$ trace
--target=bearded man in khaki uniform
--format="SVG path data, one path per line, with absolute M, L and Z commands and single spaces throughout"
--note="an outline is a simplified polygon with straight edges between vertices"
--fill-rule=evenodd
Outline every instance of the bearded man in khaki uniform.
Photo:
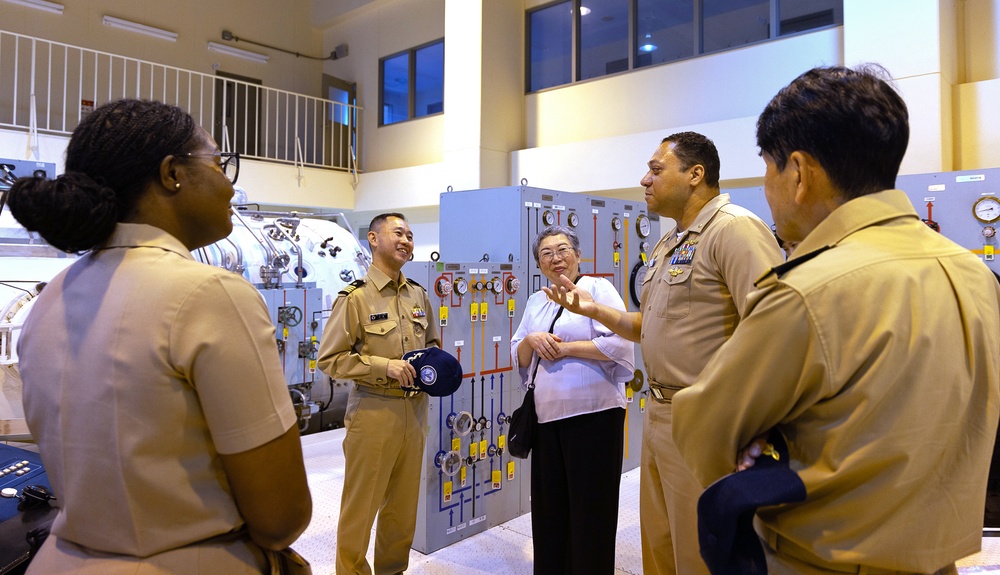
M 717 349 L 732 335 L 746 308 L 746 300 L 756 278 L 784 259 L 772 232 L 756 215 L 730 202 L 728 194 L 719 193 L 720 160 L 714 142 L 699 133 L 683 132 L 666 137 L 648 162 L 649 170 L 641 181 L 649 211 L 677 222 L 656 244 L 642 288 L 640 312 L 626 312 L 598 304 L 565 277 L 561 286 L 544 289 L 551 299 L 577 313 L 594 319 L 629 340 L 640 343 L 650 387 L 650 401 L 645 413 L 640 476 L 640 520 L 644 574 L 649 575 L 696 575 L 709 573 L 698 547 L 697 502 L 703 488 L 687 468 L 674 446 L 671 429 L 673 393 L 692 384 Z
M 402 213 L 384 213 L 372 219 L 367 236 L 372 249 L 373 262 L 364 279 L 353 282 L 338 294 L 320 344 L 318 366 L 332 377 L 354 380 L 345 415 L 346 434 L 343 444 L 345 459 L 345 476 L 337 538 L 337 575 L 372 575 L 366 556 L 372 527 L 377 514 L 374 575 L 396 575 L 406 570 L 415 529 L 421 470 L 427 429 L 428 399 L 413 386 L 416 372 L 411 364 L 401 359 L 405 352 L 440 345 L 437 324 L 426 317 L 431 304 L 425 289 L 400 273 L 413 251 L 412 233 Z

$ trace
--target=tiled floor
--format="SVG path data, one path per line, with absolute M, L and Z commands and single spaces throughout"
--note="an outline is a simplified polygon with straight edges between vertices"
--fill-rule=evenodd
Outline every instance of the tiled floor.
M 532 549 L 530 515 L 525 515 L 428 555 L 411 550 L 408 575 L 530 575 L 532 571 Z M 315 575 L 333 575 L 335 570 L 335 539 L 344 471 L 343 453 L 341 447 L 344 429 L 304 436 L 303 447 L 314 506 L 312 522 L 301 538 L 294 544 L 294 548 L 311 561 Z M 615 575 L 642 575 L 638 514 L 638 469 L 623 474 L 621 489 L 616 570 Z M 959 574 L 1000 574 L 1000 537 L 984 537 L 983 551 L 958 562 Z M 367 557 L 372 561 L 371 548 Z

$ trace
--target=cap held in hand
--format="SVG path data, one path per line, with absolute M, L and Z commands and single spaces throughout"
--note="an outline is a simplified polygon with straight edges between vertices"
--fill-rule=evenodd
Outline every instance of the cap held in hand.
M 439 397 L 448 396 L 457 391 L 463 380 L 462 368 L 458 360 L 452 355 L 437 347 L 415 350 L 403 354 L 402 359 L 412 364 L 417 373 L 414 384 L 420 389 L 430 395 Z

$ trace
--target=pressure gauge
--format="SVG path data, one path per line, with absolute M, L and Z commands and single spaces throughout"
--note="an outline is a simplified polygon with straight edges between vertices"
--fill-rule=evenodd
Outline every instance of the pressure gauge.
M 552 211 L 547 210 L 542 213 L 542 220 L 544 225 L 549 226 L 553 225 L 555 221 L 555 216 Z
M 454 282 L 454 291 L 460 296 L 464 296 L 468 291 L 468 283 L 465 278 L 459 277 Z
M 651 224 L 649 218 L 644 214 L 640 214 L 636 219 L 636 230 L 638 234 L 641 238 L 647 238 L 650 234 L 651 228 Z
M 621 230 L 622 226 L 622 219 L 616 216 L 612 218 L 611 225 L 613 230 L 617 231 Z
M 642 286 L 648 271 L 648 267 L 643 261 L 639 261 L 633 268 L 630 275 L 630 282 L 629 289 L 631 300 L 637 308 L 641 305 L 640 299 Z
M 571 212 L 568 214 L 567 221 L 568 225 L 573 228 L 577 227 L 579 223 L 579 217 L 576 212 Z
M 1000 199 L 993 196 L 984 196 L 976 200 L 973 206 L 973 214 L 976 219 L 983 223 L 993 223 L 1000 219 Z

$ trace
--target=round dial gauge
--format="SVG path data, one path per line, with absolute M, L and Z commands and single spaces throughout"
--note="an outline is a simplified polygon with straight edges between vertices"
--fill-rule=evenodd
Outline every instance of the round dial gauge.
M 993 196 L 984 196 L 975 201 L 973 208 L 973 214 L 976 219 L 984 223 L 993 223 L 1000 219 L 1000 199 Z
M 641 238 L 645 238 L 649 236 L 651 231 L 651 224 L 649 219 L 645 214 L 640 214 L 636 219 L 636 229 L 638 234 Z
M 642 284 L 648 272 L 648 266 L 643 262 L 639 260 L 633 268 L 630 275 L 630 282 L 629 289 L 631 300 L 637 308 L 641 305 L 640 299 L 642 287 Z
M 622 227 L 622 219 L 616 216 L 612 218 L 611 225 L 613 230 L 617 231 L 621 229 Z
M 569 226 L 574 228 L 578 226 L 579 222 L 579 216 L 574 212 L 570 212 L 567 218 L 567 222 Z
M 461 296 L 465 295 L 468 291 L 468 283 L 466 279 L 459 277 L 454 282 L 454 292 Z
M 555 217 L 552 211 L 545 210 L 542 215 L 542 219 L 543 223 L 547 226 L 553 225 L 555 221 Z

